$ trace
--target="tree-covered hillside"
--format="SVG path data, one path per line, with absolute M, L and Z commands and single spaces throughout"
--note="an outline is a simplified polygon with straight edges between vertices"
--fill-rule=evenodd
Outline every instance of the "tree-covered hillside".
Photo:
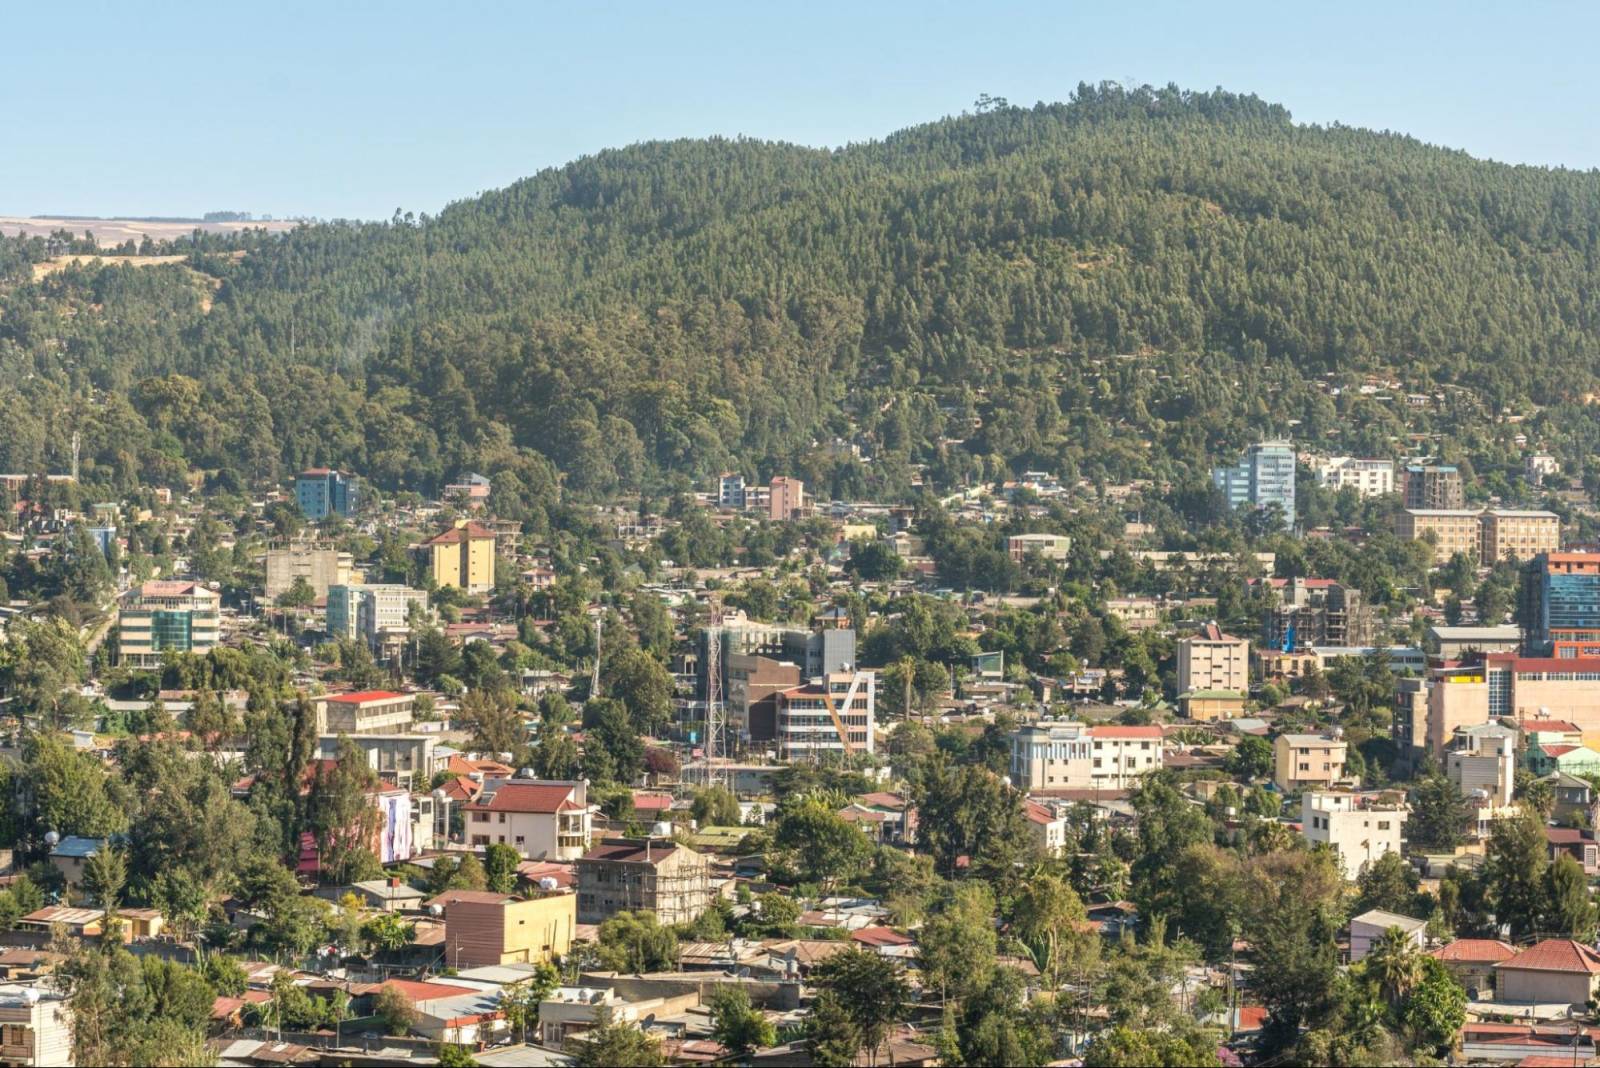
M 661 489 L 726 467 L 799 473 L 824 493 L 906 493 L 916 464 L 938 485 L 1039 467 L 1097 478 L 1190 477 L 1212 458 L 1269 429 L 1348 451 L 1393 456 L 1407 428 L 1443 432 L 1446 447 L 1494 460 L 1489 416 L 1504 407 L 1547 406 L 1530 425 L 1580 469 L 1600 437 L 1582 396 L 1594 388 L 1600 340 L 1600 175 L 1490 164 L 1386 132 L 1295 126 L 1284 109 L 1236 94 L 1082 86 L 1069 104 L 990 108 L 836 151 L 727 139 L 642 144 L 589 157 L 424 217 L 302 227 L 288 236 L 200 237 L 189 265 L 65 269 L 33 282 L 30 266 L 54 251 L 43 240 L 0 242 L 0 470 L 63 469 L 72 427 L 84 432 L 85 480 L 119 488 L 205 468 L 220 485 L 247 485 L 316 461 L 354 468 L 387 489 L 433 489 L 465 467 L 494 475 L 501 510 L 534 518 L 562 480 L 573 495 Z M 1328 388 L 1370 371 L 1394 375 L 1410 389 L 1466 386 L 1407 427 L 1392 403 Z M 871 464 L 825 446 L 835 435 L 865 445 Z

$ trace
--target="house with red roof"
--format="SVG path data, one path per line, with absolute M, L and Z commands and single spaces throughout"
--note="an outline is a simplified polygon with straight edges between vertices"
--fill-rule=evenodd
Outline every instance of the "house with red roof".
M 593 810 L 588 801 L 586 782 L 513 779 L 489 779 L 476 798 L 461 805 L 468 844 L 479 848 L 495 844 L 512 845 L 525 859 L 574 860 L 583 855 L 591 845 Z
M 1593 876 L 1600 872 L 1600 849 L 1593 831 L 1574 828 L 1546 826 L 1545 833 L 1550 860 L 1554 862 L 1564 853 L 1577 861 L 1587 875 Z
M 1600 984 L 1600 953 L 1580 942 L 1570 939 L 1546 939 L 1494 965 L 1498 1000 L 1509 1002 L 1570 1004 L 1583 1005 L 1595 997 Z
M 1494 966 L 1516 955 L 1517 949 L 1509 943 L 1496 939 L 1467 938 L 1456 940 L 1431 951 L 1430 955 L 1441 962 L 1473 997 L 1492 995 L 1495 985 Z
M 1023 803 L 1023 816 L 1042 851 L 1051 856 L 1058 856 L 1066 846 L 1067 820 L 1051 807 L 1030 799 L 1025 799 Z

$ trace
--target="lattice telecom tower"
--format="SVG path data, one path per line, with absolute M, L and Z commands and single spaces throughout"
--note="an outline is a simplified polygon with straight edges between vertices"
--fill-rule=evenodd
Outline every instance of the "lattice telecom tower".
M 722 769 L 716 762 L 728 756 L 726 707 L 722 690 L 722 652 L 723 628 L 715 627 L 706 629 L 706 684 L 704 754 L 704 781 L 707 786 L 721 785 Z

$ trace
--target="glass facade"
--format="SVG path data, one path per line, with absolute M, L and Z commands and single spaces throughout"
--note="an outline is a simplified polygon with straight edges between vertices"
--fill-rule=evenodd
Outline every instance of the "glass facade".
M 1265 508 L 1275 504 L 1281 509 L 1286 527 L 1293 528 L 1296 518 L 1295 470 L 1296 463 L 1293 445 L 1287 442 L 1263 442 L 1251 446 L 1236 465 L 1212 469 L 1212 481 L 1235 509 L 1246 506 Z
M 157 652 L 170 650 L 182 652 L 190 651 L 193 647 L 192 612 L 185 610 L 157 610 L 151 613 L 151 650 Z

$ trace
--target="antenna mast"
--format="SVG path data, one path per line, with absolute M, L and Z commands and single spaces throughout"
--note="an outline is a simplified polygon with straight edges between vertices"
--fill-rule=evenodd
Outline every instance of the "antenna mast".
M 721 785 L 722 769 L 714 762 L 727 756 L 727 738 L 726 709 L 722 692 L 722 651 L 723 627 L 707 628 L 707 653 L 706 660 L 707 682 L 705 717 L 704 757 L 705 767 L 704 781 L 707 786 Z

